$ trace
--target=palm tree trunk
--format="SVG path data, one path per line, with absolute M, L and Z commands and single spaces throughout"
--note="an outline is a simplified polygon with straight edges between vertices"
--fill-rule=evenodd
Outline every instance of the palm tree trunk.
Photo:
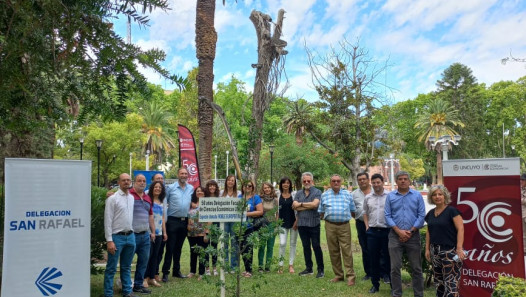
M 442 167 L 442 158 L 441 151 L 437 151 L 437 184 L 441 185 L 443 184 Z
M 213 82 L 214 78 L 213 67 L 216 49 L 217 35 L 214 27 L 215 9 L 215 0 L 198 0 L 196 10 L 196 56 L 199 61 L 199 67 L 197 76 L 198 90 L 198 97 L 203 97 L 207 98 L 213 102 Z M 211 179 L 212 165 L 213 118 L 213 110 L 206 102 L 199 101 L 198 114 L 199 136 L 199 161 L 201 176 L 205 180 Z

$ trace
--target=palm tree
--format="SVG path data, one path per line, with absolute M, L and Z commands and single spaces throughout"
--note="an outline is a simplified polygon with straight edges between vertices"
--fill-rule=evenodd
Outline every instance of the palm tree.
M 169 111 L 165 107 L 154 101 L 153 101 L 143 107 L 139 113 L 143 117 L 142 132 L 148 135 L 145 147 L 145 150 L 149 150 L 157 156 L 157 162 L 162 162 L 162 152 L 168 152 L 175 147 L 175 142 L 172 136 L 173 129 L 171 127 L 171 121 L 173 117 Z
M 301 146 L 303 143 L 303 137 L 307 129 L 310 125 L 310 117 L 313 112 L 313 108 L 307 101 L 303 99 L 299 99 L 298 101 L 290 102 L 287 109 L 287 115 L 283 119 L 286 129 L 287 134 L 294 133 L 296 138 L 296 143 Z
M 464 127 L 464 123 L 460 120 L 458 111 L 447 102 L 441 99 L 434 99 L 426 106 L 418 118 L 414 126 L 418 131 L 419 136 L 418 140 L 423 142 L 428 150 L 432 150 L 433 146 L 429 141 L 429 137 L 435 137 L 437 139 L 444 135 L 449 135 L 453 139 L 458 134 L 454 129 L 454 127 Z M 437 154 L 437 184 L 443 184 L 442 171 L 442 164 L 441 145 L 434 146 Z M 449 144 L 449 149 L 451 149 L 451 144 Z

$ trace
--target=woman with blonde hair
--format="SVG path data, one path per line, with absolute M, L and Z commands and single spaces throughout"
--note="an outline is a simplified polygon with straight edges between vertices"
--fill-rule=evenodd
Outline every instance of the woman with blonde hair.
M 264 215 L 268 223 L 267 225 L 262 227 L 265 234 L 269 235 L 269 238 L 263 239 L 260 243 L 258 251 L 258 256 L 259 272 L 270 272 L 270 265 L 273 255 L 273 251 L 275 240 L 275 236 L 271 234 L 274 231 L 270 228 L 275 228 L 275 224 L 271 224 L 277 221 L 278 217 L 278 199 L 276 193 L 272 184 L 268 182 L 264 182 L 261 187 L 260 194 L 263 206 Z M 265 259 L 265 249 L 266 251 L 266 262 Z
M 427 225 L 425 252 L 426 259 L 432 263 L 434 279 L 437 289 L 436 297 L 455 297 L 459 296 L 458 287 L 461 275 L 462 261 L 467 258 L 463 249 L 464 235 L 464 231 L 463 220 L 460 211 L 454 207 L 447 205 L 451 202 L 450 194 L 446 187 L 439 185 L 431 188 L 428 194 L 428 202 L 437 206 L 428 212 L 425 218 Z
M 233 271 L 237 268 L 239 260 L 237 256 L 237 250 L 238 248 L 236 239 L 236 235 L 234 231 L 234 222 L 227 222 L 224 226 L 224 235 L 226 239 L 224 242 L 224 257 L 225 263 L 230 263 L 230 271 Z M 225 197 L 229 198 L 240 197 L 241 193 L 237 188 L 237 183 L 235 175 L 228 175 L 226 179 L 225 178 L 224 190 L 221 190 L 220 197 Z

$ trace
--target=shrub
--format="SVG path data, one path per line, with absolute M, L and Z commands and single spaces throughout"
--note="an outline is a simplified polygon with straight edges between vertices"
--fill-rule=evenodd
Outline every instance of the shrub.
M 104 214 L 105 204 L 107 189 L 103 188 L 96 187 L 92 187 L 91 192 L 91 273 L 96 274 L 101 273 L 102 269 L 98 268 L 94 265 L 96 262 L 104 259 L 104 254 L 106 250 L 106 240 L 104 234 Z
M 495 288 L 491 296 L 494 297 L 515 297 L 526 296 L 526 280 L 521 278 L 509 277 L 501 275 L 498 280 L 496 284 Z

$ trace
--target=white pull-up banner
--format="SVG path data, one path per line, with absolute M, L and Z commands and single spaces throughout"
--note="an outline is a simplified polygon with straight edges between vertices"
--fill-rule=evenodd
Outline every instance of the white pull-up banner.
M 20 159 L 5 159 L 5 215 L 2 284 L 1 297 L 63 296 L 90 297 L 90 231 L 91 209 L 91 161 Z

